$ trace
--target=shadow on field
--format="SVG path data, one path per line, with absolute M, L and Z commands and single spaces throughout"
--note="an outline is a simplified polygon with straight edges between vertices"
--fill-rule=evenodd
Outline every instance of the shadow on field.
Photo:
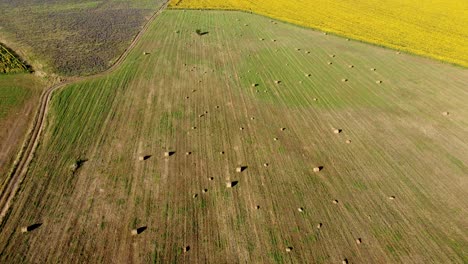
M 196 32 L 197 35 L 202 36 L 207 34 L 210 33 L 206 31 L 204 32 L 200 31 L 202 30 L 197 29 Z
M 143 226 L 138 228 L 137 229 L 137 234 L 141 234 L 143 232 L 147 229 L 147 226 Z

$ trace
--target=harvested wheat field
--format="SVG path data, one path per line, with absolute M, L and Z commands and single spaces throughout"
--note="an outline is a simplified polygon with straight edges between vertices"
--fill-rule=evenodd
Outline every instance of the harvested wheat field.
M 17 74 L 8 74 L 4 75 L 0 74 L 0 186 L 2 186 L 16 158 L 16 154 L 21 148 L 21 144 L 30 122 L 33 118 L 35 113 L 35 106 L 39 101 L 40 95 L 46 84 L 43 80 L 33 75 L 26 73 L 21 73 Z
M 167 10 L 157 18 L 122 65 L 112 73 L 69 86 L 53 95 L 42 139 L 28 173 L 1 227 L 0 263 L 374 263 L 467 263 L 468 135 L 468 73 L 465 69 L 329 35 L 242 12 Z

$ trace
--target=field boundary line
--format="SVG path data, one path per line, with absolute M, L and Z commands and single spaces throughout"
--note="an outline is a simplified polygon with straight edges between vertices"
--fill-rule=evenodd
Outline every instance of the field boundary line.
M 49 104 L 53 94 L 60 89 L 72 84 L 82 81 L 104 76 L 113 72 L 119 67 L 128 56 L 133 49 L 155 19 L 167 8 L 170 0 L 166 0 L 151 16 L 132 40 L 130 44 L 125 50 L 117 59 L 114 64 L 104 71 L 93 75 L 78 77 L 72 77 L 50 87 L 43 92 L 40 98 L 39 106 L 32 123 L 21 148 L 13 165 L 5 180 L 1 185 L 0 200 L 0 232 L 4 224 L 5 217 L 9 211 L 13 200 L 28 171 L 30 164 L 34 157 L 35 152 L 40 140 L 41 133 L 45 126 L 48 109 Z

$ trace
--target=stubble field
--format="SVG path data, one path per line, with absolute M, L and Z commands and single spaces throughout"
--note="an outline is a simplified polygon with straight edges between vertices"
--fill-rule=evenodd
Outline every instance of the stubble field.
M 22 73 L 18 74 L 0 74 L 0 186 L 3 184 L 21 146 L 30 123 L 35 113 L 37 103 L 41 93 L 46 86 L 45 81 L 29 73 Z
M 106 76 L 71 85 L 53 96 L 45 132 L 27 176 L 1 228 L 0 245 L 0 262 L 162 263 L 175 262 L 198 263 L 341 263 L 344 259 L 351 263 L 452 263 L 467 262 L 467 162 L 468 95 L 466 88 L 468 73 L 463 69 L 320 33 L 250 14 L 218 11 L 165 11 L 155 21 L 120 68 Z M 21 227 L 41 223 L 40 228 L 24 234 L 20 232 Z M 147 227 L 141 234 L 132 237 L 131 229 Z M 238 182 L 233 188 L 226 188 L 226 182 Z M 236 172 L 237 166 L 247 166 L 242 172 Z M 208 34 L 195 35 L 196 28 Z M 168 158 L 163 154 L 169 151 L 175 151 Z M 312 168 L 323 167 L 318 173 Z

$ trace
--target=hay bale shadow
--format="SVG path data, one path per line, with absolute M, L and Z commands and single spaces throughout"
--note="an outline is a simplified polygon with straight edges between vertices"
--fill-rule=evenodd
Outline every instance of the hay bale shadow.
M 231 188 L 235 187 L 238 183 L 240 181 L 230 181 L 232 182 L 227 182 L 226 185 L 227 188 Z
M 21 231 L 24 233 L 26 232 L 30 232 L 40 227 L 41 225 L 42 227 L 42 223 L 35 223 L 35 224 L 25 227 L 23 227 Z
M 210 32 L 207 31 L 203 32 L 199 29 L 198 29 L 195 31 L 198 36 L 202 36 L 207 34 Z
M 84 165 L 88 160 L 89 159 L 82 159 L 80 158 L 78 159 L 72 164 L 71 169 L 72 173 L 74 173 Z
M 248 167 L 249 166 L 239 166 L 236 168 L 236 172 L 240 173 L 241 172 L 245 171 Z
M 168 157 L 172 156 L 177 152 L 173 151 L 168 151 L 166 152 L 165 152 L 164 156 Z
M 143 155 L 143 160 L 147 160 L 151 158 L 151 155 L 145 155 L 144 157 Z
M 138 235 L 144 232 L 147 228 L 147 226 L 141 226 L 143 227 L 139 227 L 134 231 L 136 231 L 135 234 Z

